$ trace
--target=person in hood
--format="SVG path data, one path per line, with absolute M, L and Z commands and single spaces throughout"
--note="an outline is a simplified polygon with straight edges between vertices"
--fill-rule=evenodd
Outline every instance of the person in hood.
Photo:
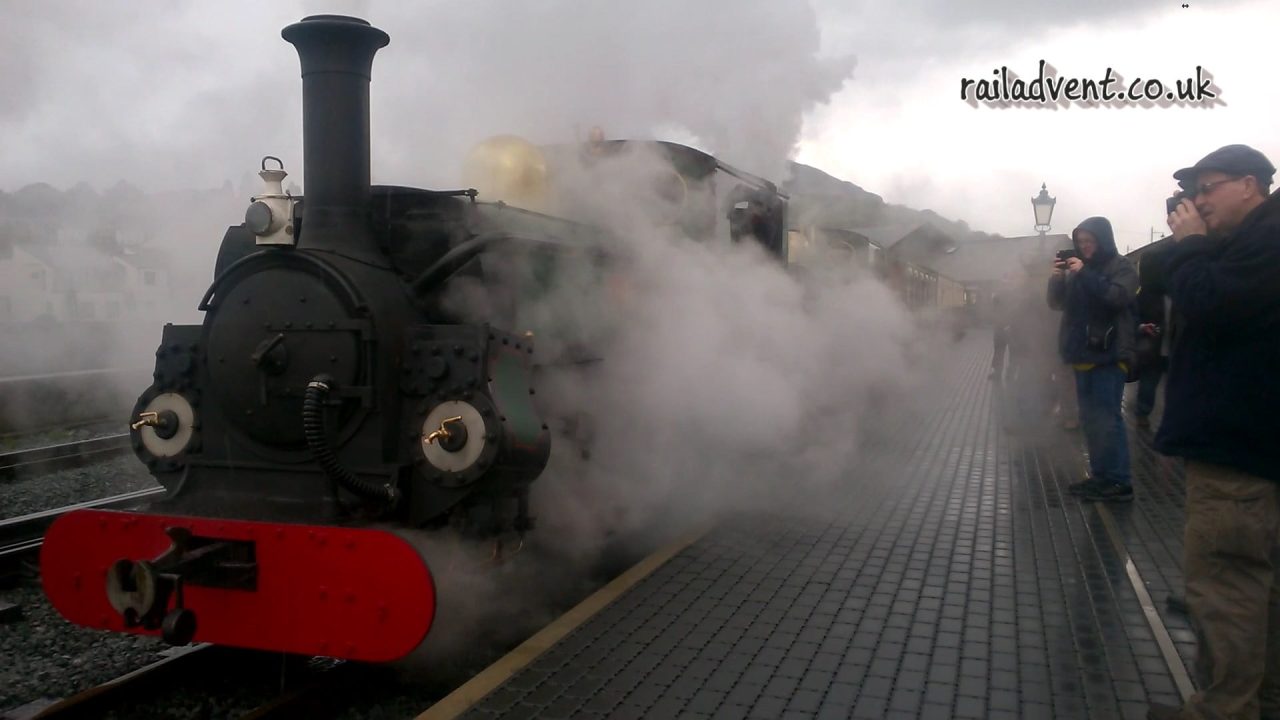
M 1077 256 L 1055 262 L 1046 297 L 1051 308 L 1062 311 L 1058 337 L 1061 359 L 1074 368 L 1080 420 L 1087 442 L 1091 477 L 1070 485 L 1068 491 L 1087 500 L 1131 501 L 1133 497 L 1127 438 L 1120 405 L 1130 367 L 1134 367 L 1136 322 L 1133 307 L 1138 281 L 1137 273 L 1128 259 L 1118 254 L 1110 221 L 1103 217 L 1091 217 L 1082 222 L 1071 234 Z
M 1182 708 L 1150 707 L 1149 718 L 1280 718 L 1280 424 L 1276 420 L 1280 407 L 1280 198 L 1270 190 L 1275 168 L 1263 154 L 1245 145 L 1227 145 L 1174 174 L 1182 189 L 1182 199 L 1167 218 L 1174 242 L 1165 263 L 1167 290 L 1178 320 L 1165 391 L 1165 411 L 1154 443 L 1161 453 L 1186 459 L 1184 566 L 1186 603 L 1198 641 L 1197 673 L 1200 689 Z

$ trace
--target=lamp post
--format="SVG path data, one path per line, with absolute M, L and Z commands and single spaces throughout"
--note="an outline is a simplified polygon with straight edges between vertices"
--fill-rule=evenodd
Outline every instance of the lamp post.
M 1035 220 L 1035 229 L 1040 233 L 1042 246 L 1047 232 L 1050 228 L 1050 223 L 1054 207 L 1056 203 L 1056 198 L 1050 197 L 1047 191 L 1047 186 L 1043 183 L 1039 195 L 1031 199 Z
M 1046 234 L 1050 227 L 1050 223 L 1056 199 L 1048 195 L 1046 184 L 1042 183 L 1042 187 L 1039 195 L 1031 199 L 1035 220 L 1035 229 L 1039 232 L 1040 238 L 1038 244 L 1038 254 L 1042 254 L 1045 250 Z

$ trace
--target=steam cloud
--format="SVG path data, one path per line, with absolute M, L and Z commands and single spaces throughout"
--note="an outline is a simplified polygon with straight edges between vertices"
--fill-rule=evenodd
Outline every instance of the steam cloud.
M 631 299 L 601 348 L 605 361 L 586 373 L 555 372 L 546 381 L 557 412 L 590 416 L 589 459 L 562 441 L 535 492 L 540 544 L 573 561 L 591 564 L 607 541 L 659 525 L 678 526 L 846 481 L 870 406 L 908 385 L 913 324 L 888 290 L 870 278 L 817 273 L 801 282 L 751 244 L 698 243 L 651 223 L 644 203 L 616 202 L 591 209 L 625 239 Z M 822 58 L 816 12 L 806 2 L 585 3 L 550 0 L 536 4 L 487 2 L 420 5 L 314 3 L 254 10 L 251 28 L 279 28 L 305 13 L 342 12 L 363 15 L 392 35 L 392 44 L 375 59 L 372 90 L 374 182 L 456 187 L 463 155 L 477 142 L 496 133 L 515 133 L 537 143 L 572 141 L 597 124 L 611 137 L 644 138 L 667 132 L 745 169 L 781 182 L 807 112 L 839 90 L 854 68 L 852 57 Z M 5 147 L 6 183 L 21 171 L 66 185 L 84 178 L 103 183 L 122 175 L 148 189 L 195 184 L 214 187 L 246 173 L 264 153 L 283 156 L 294 180 L 302 181 L 297 59 L 272 30 L 233 58 L 249 71 L 206 76 L 172 105 L 139 100 L 150 129 L 145 137 L 124 133 L 64 134 L 34 151 Z M 208 277 L 222 228 L 239 220 L 239 209 L 218 219 L 176 204 L 150 206 L 141 211 L 166 233 L 158 241 L 188 260 L 178 277 Z M 483 588 L 525 574 L 508 570 L 453 596 L 432 641 L 472 637 L 498 610 L 475 599 L 500 596 Z M 591 321 L 578 296 L 566 290 L 524 314 Z M 0 128 L 38 121 L 40 113 L 0 114 Z M 184 16 L 167 6 L 154 8 L 160 26 L 178 26 Z M 191 282 L 183 307 L 193 307 L 207 282 Z M 175 49 L 139 45 L 142 63 Z M 527 618 L 530 597 L 507 609 Z M 94 97 L 112 103 L 111 80 Z M 40 88 L 32 84 L 24 97 L 38 101 Z M 156 147 L 138 153 L 154 136 Z
M 0 131 L 13 141 L 0 146 L 0 188 L 40 180 L 64 187 L 85 179 L 101 187 L 124 179 L 149 191 L 170 186 L 219 186 L 226 178 L 237 179 L 264 154 L 279 155 L 297 178 L 301 178 L 300 93 L 296 52 L 276 35 L 276 30 L 312 12 L 360 15 L 390 33 L 393 42 L 376 56 L 372 91 L 374 181 L 445 187 L 458 182 L 457 169 L 466 150 L 488 135 L 515 131 L 538 143 L 567 141 L 599 124 L 611 137 L 638 137 L 679 128 L 731 162 L 779 180 L 807 109 L 826 101 L 851 74 L 852 57 L 822 58 L 816 12 L 803 0 L 752 5 L 729 2 L 584 3 L 554 0 L 536 3 L 495 2 L 417 4 L 307 1 L 266 6 L 241 6 L 234 15 L 210 18 L 170 5 L 152 4 L 144 24 L 92 3 L 69 4 L 63 9 L 19 11 L 0 33 L 15 41 L 0 48 L 6 68 L 28 67 L 30 73 L 10 73 L 2 81 L 8 97 L 21 99 L 0 112 Z M 55 57 L 37 51 L 30 38 L 63 50 Z
M 533 486 L 534 556 L 492 573 L 462 572 L 441 584 L 467 588 L 465 598 L 446 597 L 425 658 L 464 651 L 477 638 L 543 617 L 554 602 L 563 602 L 608 555 L 634 559 L 675 534 L 743 511 L 821 509 L 823 500 L 870 480 L 856 471 L 865 460 L 867 426 L 920 382 L 917 353 L 922 340 L 913 318 L 887 288 L 869 275 L 841 265 L 798 275 L 751 242 L 693 241 L 662 221 L 672 211 L 644 180 L 661 171 L 662 159 L 636 152 L 622 167 L 584 169 L 582 200 L 595 201 L 576 210 L 617 233 L 612 269 L 626 278 L 621 288 L 604 291 L 586 268 L 559 279 L 550 294 L 519 307 L 510 330 L 535 329 L 541 371 L 537 390 L 555 430 L 551 463 Z M 476 321 L 494 320 L 494 305 L 480 302 L 475 285 L 460 285 L 451 306 Z M 528 287 L 528 268 L 502 257 L 487 259 L 486 273 L 496 271 L 512 285 Z M 567 347 L 566 336 L 588 337 L 595 363 L 556 363 Z M 424 543 L 425 557 L 455 557 L 435 543 Z M 518 608 L 501 600 L 520 595 Z

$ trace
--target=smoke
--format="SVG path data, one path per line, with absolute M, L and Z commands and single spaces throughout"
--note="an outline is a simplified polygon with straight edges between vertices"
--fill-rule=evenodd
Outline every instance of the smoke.
M 668 0 L 655 3 L 497 2 L 411 4 L 309 0 L 268 6 L 238 5 L 233 12 L 152 4 L 145 24 L 91 3 L 68 4 L 65 10 L 21 11 L 1 33 L 15 42 L 0 50 L 8 68 L 30 67 L 31 73 L 9 73 L 0 83 L 11 101 L 1 113 L 0 188 L 40 180 L 64 187 L 84 179 L 104 187 L 122 178 L 149 191 L 164 187 L 215 186 L 239 176 L 265 154 L 277 155 L 300 178 L 300 88 L 295 50 L 280 39 L 277 30 L 307 14 L 336 12 L 363 16 L 392 35 L 391 44 L 376 56 L 371 94 L 374 181 L 444 187 L 458 183 L 457 168 L 468 147 L 491 134 L 516 132 L 537 143 L 571 141 L 597 124 L 611 137 L 648 137 L 677 126 L 718 154 L 753 171 L 777 178 L 796 141 L 805 111 L 826 101 L 850 77 L 852 57 L 821 57 L 817 17 L 807 2 L 793 0 L 754 7 L 722 0 L 691 5 Z M 39 52 L 33 37 L 61 54 Z
M 437 142 L 422 156 L 382 147 L 376 165 L 395 175 L 415 171 L 406 161 L 447 169 L 456 166 L 458 150 L 494 133 L 515 132 L 539 143 L 579 139 L 593 126 L 601 126 L 609 137 L 651 138 L 657 131 L 683 128 L 685 139 L 698 138 L 703 148 L 752 171 L 778 178 L 797 141 L 805 112 L 837 92 L 853 70 L 853 57 L 820 58 L 820 34 L 812 7 L 799 1 L 751 5 L 729 2 L 584 3 L 554 0 L 513 5 L 482 2 L 410 11 L 409 15 L 387 19 L 393 42 L 383 53 L 375 94 L 394 84 L 396 102 L 433 108 L 424 116 L 403 115 L 384 104 L 375 105 L 376 125 L 386 120 L 394 137 L 409 138 L 429 118 L 428 127 L 461 145 Z
M 448 572 L 449 599 L 427 644 L 428 656 L 468 647 L 493 631 L 542 615 L 591 583 L 591 569 L 629 562 L 681 530 L 736 510 L 767 507 L 775 500 L 825 491 L 848 481 L 874 403 L 882 405 L 912 381 L 907 354 L 914 325 L 889 290 L 870 278 L 819 272 L 801 279 L 753 243 L 690 240 L 654 183 L 666 161 L 641 153 L 603 169 L 560 165 L 555 213 L 606 228 L 607 268 L 586 261 L 562 266 L 548 293 L 523 301 L 499 328 L 534 332 L 539 363 L 538 394 L 555 433 L 551 463 L 533 486 L 534 549 L 508 567 L 477 573 Z M 403 12 L 414 16 L 370 17 L 393 36 L 375 62 L 373 167 L 380 181 L 455 187 L 464 153 L 483 138 L 510 133 L 539 144 L 583 140 L 593 125 L 609 137 L 680 140 L 751 172 L 782 181 L 806 112 L 839 89 L 853 68 L 852 58 L 820 59 L 818 26 L 808 4 L 794 2 L 755 7 L 732 3 L 633 5 L 546 2 L 521 5 L 466 4 Z M 474 286 L 459 285 L 451 309 L 475 320 L 492 320 L 503 304 Z M 505 288 L 531 287 L 535 270 L 512 257 L 487 257 L 485 269 Z M 731 186 L 720 186 L 713 201 L 723 202 Z M 685 204 L 699 206 L 696 187 Z
M 856 456 L 869 402 L 909 383 L 907 350 L 914 330 L 910 317 L 886 287 L 863 274 L 850 278 L 837 273 L 798 275 L 764 253 L 758 244 L 690 240 L 667 225 L 656 227 L 645 219 L 664 217 L 659 206 L 612 203 L 617 234 L 624 240 L 626 290 L 619 302 L 599 312 L 617 312 L 616 324 L 599 349 L 600 363 L 547 379 L 562 413 L 587 419 L 589 460 L 574 469 L 574 451 L 540 488 L 550 515 L 581 502 L 578 512 L 599 516 L 599 507 L 616 507 L 619 513 L 599 518 L 610 528 L 651 523 L 655 516 L 678 512 L 684 522 L 722 510 L 766 506 L 778 494 L 821 490 L 846 479 Z M 582 294 L 546 297 L 549 308 L 531 315 L 554 318 L 583 313 Z M 557 496 L 558 476 L 580 478 L 565 495 Z M 627 197 L 643 197 L 639 187 Z
M 521 306 L 508 331 L 535 330 L 543 370 L 539 390 L 558 433 L 550 466 L 534 486 L 535 562 L 448 585 L 451 606 L 434 632 L 469 638 L 510 614 L 525 617 L 551 600 L 530 594 L 532 572 L 564 591 L 614 547 L 625 558 L 656 538 L 734 510 L 766 508 L 778 500 L 819 494 L 848 482 L 870 422 L 912 384 L 914 323 L 889 290 L 869 277 L 847 272 L 793 273 L 754 244 L 689 239 L 669 217 L 666 199 L 652 188 L 655 158 L 640 156 L 602 184 L 586 169 L 563 212 L 609 228 L 610 278 L 621 285 L 600 287 L 599 267 L 569 267 L 551 292 Z M 138 138 L 91 148 L 92 162 L 151 187 L 210 185 L 241 176 L 266 152 L 284 157 L 292 179 L 301 179 L 298 60 L 274 31 L 305 12 L 358 11 L 393 37 L 374 63 L 372 110 L 374 182 L 432 187 L 457 187 L 464 155 L 476 142 L 497 133 L 513 133 L 538 144 L 572 141 L 599 125 L 611 139 L 671 134 L 748 171 L 783 181 L 807 111 L 829 99 L 849 79 L 854 59 L 821 57 L 817 18 L 808 3 L 576 3 L 548 0 L 536 3 L 490 2 L 346 7 L 319 2 L 257 12 L 254 48 L 236 56 L 236 68 L 269 56 L 278 62 L 250 72 L 207 75 L 173 108 L 147 116 L 155 146 L 143 154 Z M 236 204 L 176 202 L 147 209 L 149 221 L 195 276 L 209 273 L 222 228 L 238 221 L 247 193 Z M 557 364 L 585 339 L 598 362 Z M 482 317 L 489 307 L 463 292 L 454 302 Z M 425 542 L 424 553 L 437 571 L 447 550 Z M 515 284 L 532 269 L 515 263 L 505 268 Z M 184 286 L 190 308 L 208 280 Z M 77 136 L 49 152 L 76 154 Z M 211 67 L 231 46 L 212 45 Z M 523 589 L 518 603 L 503 602 L 512 586 Z
M 875 460 L 868 451 L 876 426 L 924 382 L 920 359 L 941 356 L 920 351 L 930 343 L 892 292 L 877 280 L 846 264 L 798 274 L 752 241 L 733 243 L 726 236 L 692 239 L 670 221 L 674 207 L 650 181 L 670 171 L 664 157 L 636 151 L 618 161 L 560 168 L 562 186 L 575 188 L 573 213 L 609 230 L 598 238 L 609 257 L 602 267 L 589 253 L 563 257 L 546 292 L 526 295 L 512 316 L 502 316 L 507 290 L 532 287 L 548 271 L 513 252 L 485 256 L 484 273 L 493 275 L 488 297 L 475 284 L 459 284 L 448 299 L 454 312 L 516 332 L 535 332 L 538 397 L 553 431 L 552 458 L 532 488 L 532 553 L 486 572 L 459 566 L 440 539 L 419 545 L 430 564 L 449 558 L 439 584 L 447 588 L 437 627 L 411 666 L 423 668 L 497 638 L 495 632 L 532 631 L 583 592 L 679 534 L 751 511 L 821 511 L 826 499 L 875 480 L 857 470 Z

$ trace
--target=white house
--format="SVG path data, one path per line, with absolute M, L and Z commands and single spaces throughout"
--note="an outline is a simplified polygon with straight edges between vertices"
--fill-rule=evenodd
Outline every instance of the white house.
M 31 322 L 43 317 L 60 318 L 62 313 L 62 304 L 54 288 L 57 270 L 51 260 L 32 247 L 0 240 L 0 322 Z

